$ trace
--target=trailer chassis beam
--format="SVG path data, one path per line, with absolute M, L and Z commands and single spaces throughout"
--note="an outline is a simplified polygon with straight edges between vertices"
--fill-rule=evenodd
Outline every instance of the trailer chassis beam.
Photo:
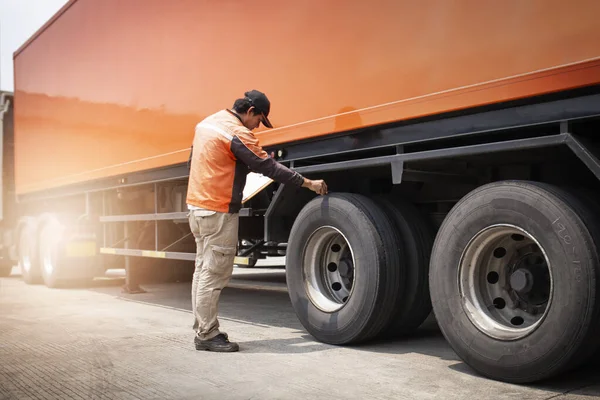
M 565 121 L 574 121 L 596 117 L 600 115 L 600 93 L 569 98 L 489 110 L 478 110 L 462 115 L 440 115 L 431 120 L 406 121 L 395 127 L 376 127 L 295 143 L 287 143 L 269 146 L 268 151 L 282 152 L 283 156 L 277 159 L 282 162 L 295 162 L 323 157 L 357 154 L 366 150 L 373 150 L 433 142 L 445 139 L 474 137 L 494 133 L 560 124 Z M 597 86 L 596 91 L 600 90 Z
M 568 133 L 561 133 L 561 134 L 496 142 L 439 149 L 408 153 L 402 153 L 393 155 L 321 164 L 294 168 L 298 172 L 304 174 L 330 172 L 361 168 L 366 168 L 392 165 L 397 168 L 400 163 L 458 157 L 493 153 L 506 151 L 519 150 L 557 146 L 567 143 L 568 139 L 572 135 Z M 396 179 L 394 183 L 401 183 L 401 179 Z M 396 176 L 400 176 L 396 170 Z
M 585 140 L 585 139 L 577 137 L 571 134 L 567 133 L 566 144 L 573 152 L 588 168 L 596 177 L 600 181 L 600 160 L 595 154 L 594 147 Z

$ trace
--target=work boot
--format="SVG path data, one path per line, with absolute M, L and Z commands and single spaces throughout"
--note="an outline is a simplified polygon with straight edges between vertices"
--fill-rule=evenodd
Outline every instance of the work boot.
M 226 335 L 221 333 L 213 338 L 208 340 L 201 340 L 197 335 L 194 340 L 196 350 L 203 350 L 219 352 L 235 352 L 239 351 L 239 344 L 229 341 Z

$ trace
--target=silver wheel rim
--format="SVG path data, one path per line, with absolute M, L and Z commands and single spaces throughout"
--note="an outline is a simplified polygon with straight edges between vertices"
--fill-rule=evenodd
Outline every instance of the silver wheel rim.
M 303 265 L 303 278 L 307 295 L 313 305 L 322 311 L 330 313 L 338 311 L 346 305 L 351 296 L 355 285 L 354 278 L 354 254 L 345 236 L 336 228 L 329 226 L 324 226 L 314 231 L 309 238 L 304 250 Z
M 459 288 L 463 307 L 469 319 L 483 333 L 493 338 L 501 340 L 516 340 L 528 335 L 537 329 L 546 316 L 551 305 L 553 284 L 552 280 L 551 265 L 543 248 L 535 238 L 522 228 L 506 224 L 500 224 L 488 227 L 477 233 L 468 244 L 462 254 L 459 269 Z

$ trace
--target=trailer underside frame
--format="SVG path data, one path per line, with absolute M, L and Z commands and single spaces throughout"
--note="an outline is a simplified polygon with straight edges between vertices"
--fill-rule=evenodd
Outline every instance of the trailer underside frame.
M 296 168 L 299 173 L 308 173 L 347 170 L 358 168 L 380 166 L 391 166 L 394 184 L 401 184 L 404 172 L 403 163 L 409 161 L 419 161 L 469 155 L 485 154 L 512 150 L 516 148 L 521 150 L 559 146 L 567 146 L 595 175 L 600 181 L 600 160 L 596 154 L 578 138 L 567 132 L 559 134 L 532 138 L 512 140 L 446 149 L 434 150 L 365 159 L 324 164 Z M 109 247 L 106 242 L 101 249 L 101 253 L 106 254 L 172 259 L 193 261 L 196 253 L 168 252 L 168 248 L 192 234 L 188 233 L 163 249 L 159 250 L 156 245 L 154 250 L 122 248 L 115 247 L 116 243 Z M 149 214 L 101 216 L 98 220 L 103 223 L 142 221 L 187 220 L 188 212 L 173 212 L 171 213 L 159 213 Z M 277 195 L 265 214 L 265 223 L 267 226 L 271 210 L 277 206 Z M 247 257 L 238 257 L 235 263 L 248 264 Z M 252 214 L 252 209 L 244 209 L 241 215 L 248 216 Z M 270 235 L 265 231 L 265 241 L 270 240 Z M 562 128 L 566 130 L 568 126 L 566 122 L 562 122 Z M 281 185 L 277 191 L 282 191 L 286 188 Z M 158 228 L 155 223 L 156 234 L 158 237 Z

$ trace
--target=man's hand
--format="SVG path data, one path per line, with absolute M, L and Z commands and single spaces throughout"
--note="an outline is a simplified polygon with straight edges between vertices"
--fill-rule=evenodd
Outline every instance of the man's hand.
M 315 192 L 320 195 L 324 195 L 327 194 L 327 187 L 326 183 L 322 180 L 312 180 L 305 178 L 304 177 L 304 182 L 302 186 L 307 188 Z

